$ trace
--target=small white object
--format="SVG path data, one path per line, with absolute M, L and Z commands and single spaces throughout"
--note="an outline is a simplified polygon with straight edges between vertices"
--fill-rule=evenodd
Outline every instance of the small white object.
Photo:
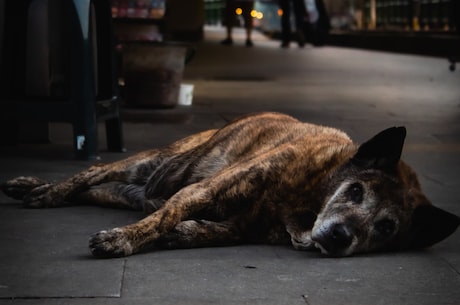
M 189 106 L 192 105 L 192 101 L 193 95 L 194 85 L 192 84 L 181 84 L 180 86 L 179 99 L 178 104 L 181 105 Z
M 78 135 L 76 138 L 77 146 L 77 150 L 83 150 L 83 148 L 85 144 L 85 136 L 83 135 Z

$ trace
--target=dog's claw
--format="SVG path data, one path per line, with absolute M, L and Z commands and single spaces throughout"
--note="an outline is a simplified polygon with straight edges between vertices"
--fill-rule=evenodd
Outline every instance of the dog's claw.
M 122 229 L 116 228 L 111 230 L 105 231 L 101 231 L 92 235 L 89 240 L 89 247 L 91 252 L 93 256 L 101 258 L 110 258 L 128 256 L 133 253 L 133 248 L 129 240 L 128 236 L 124 233 Z

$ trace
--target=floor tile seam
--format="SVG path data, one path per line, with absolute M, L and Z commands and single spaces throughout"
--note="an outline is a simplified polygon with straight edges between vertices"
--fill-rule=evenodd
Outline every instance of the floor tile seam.
M 97 296 L 0 296 L 0 300 L 12 300 L 10 301 L 19 300 L 63 300 L 68 299 L 66 300 L 91 299 L 118 299 L 121 297 L 119 296 L 105 296 L 103 295 L 99 296 L 95 295 Z
M 118 297 L 121 298 L 123 297 L 123 290 L 125 282 L 125 277 L 127 265 L 128 259 L 125 258 L 123 262 L 122 272 L 121 277 L 119 290 Z
M 452 269 L 452 270 L 459 278 L 460 280 L 460 269 L 459 269 L 446 258 L 444 257 L 440 257 L 441 260 L 447 264 L 450 269 Z

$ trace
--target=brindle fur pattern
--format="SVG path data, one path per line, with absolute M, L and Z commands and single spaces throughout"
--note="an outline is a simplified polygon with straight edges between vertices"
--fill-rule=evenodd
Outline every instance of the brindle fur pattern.
M 460 222 L 458 217 L 433 206 L 422 192 L 414 171 L 400 159 L 405 133 L 403 127 L 387 129 L 360 146 L 354 144 L 346 134 L 336 129 L 301 122 L 289 116 L 276 113 L 263 113 L 243 117 L 218 130 L 209 130 L 178 141 L 166 148 L 149 150 L 111 164 L 94 166 L 62 182 L 53 184 L 34 177 L 19 177 L 2 184 L 2 190 L 11 197 L 23 201 L 25 206 L 33 208 L 52 207 L 81 203 L 144 210 L 150 215 L 134 224 L 99 232 L 90 237 L 89 248 L 95 257 L 116 257 L 130 255 L 152 246 L 159 248 L 176 248 L 231 245 L 241 243 L 291 243 L 297 249 L 319 248 L 323 253 L 333 256 L 344 256 L 360 252 L 427 247 L 443 239 L 455 231 Z

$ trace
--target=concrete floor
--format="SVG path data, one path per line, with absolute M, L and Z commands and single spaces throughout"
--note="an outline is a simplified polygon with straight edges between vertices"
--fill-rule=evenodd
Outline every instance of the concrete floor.
M 91 257 L 87 248 L 87 238 L 93 232 L 129 223 L 142 217 L 141 213 L 90 207 L 76 207 L 42 210 L 22 209 L 20 203 L 0 195 L 0 304 L 142 304 L 431 304 L 460 304 L 460 230 L 442 243 L 424 251 L 415 252 L 371 254 L 339 259 L 325 258 L 315 252 L 302 252 L 279 246 L 249 246 L 152 252 L 119 259 L 99 260 Z M 166 110 L 123 109 L 127 154 L 101 152 L 102 162 L 117 160 L 144 149 L 161 146 L 181 137 L 204 129 L 218 127 L 240 114 L 257 111 L 282 111 L 303 120 L 341 128 L 360 143 L 384 128 L 404 124 L 409 130 L 403 158 L 416 169 L 426 192 L 436 205 L 460 216 L 460 72 L 449 72 L 446 59 L 413 56 L 328 47 L 299 49 L 293 44 L 290 49 L 280 49 L 278 43 L 255 33 L 255 48 L 245 48 L 241 30 L 235 33 L 235 46 L 223 47 L 217 42 L 224 38 L 222 28 L 206 28 L 206 41 L 196 45 L 197 52 L 194 59 L 186 68 L 184 82 L 195 84 L 193 106 Z M 0 182 L 18 175 L 35 175 L 51 180 L 60 180 L 95 163 L 72 160 L 71 127 L 63 124 L 50 124 L 52 144 L 0 147 Z M 101 148 L 105 145 L 101 126 Z

